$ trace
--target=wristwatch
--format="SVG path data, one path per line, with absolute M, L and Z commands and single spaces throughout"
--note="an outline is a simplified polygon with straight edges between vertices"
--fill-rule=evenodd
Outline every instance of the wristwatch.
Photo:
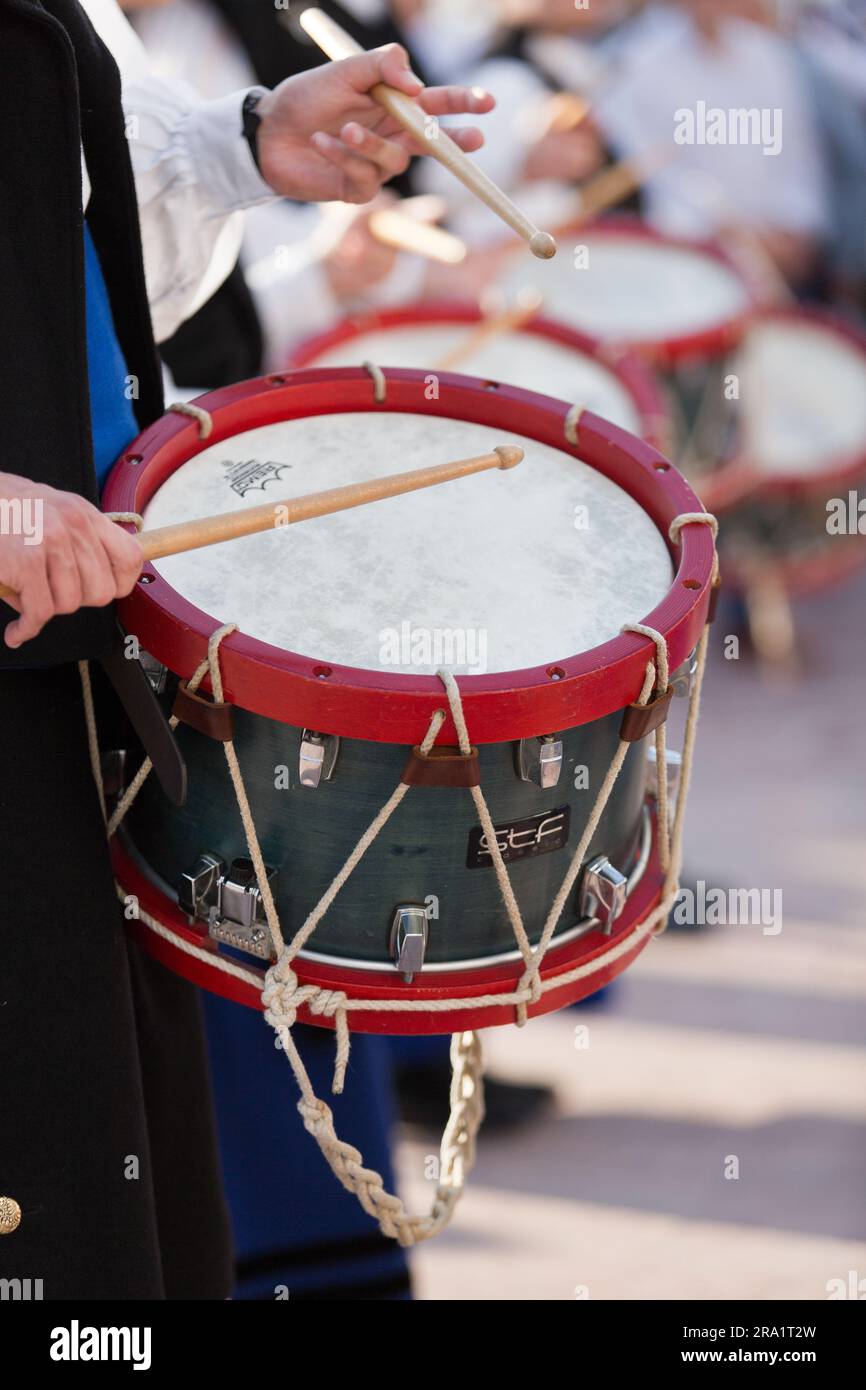
M 262 118 L 258 113 L 257 108 L 262 98 L 266 94 L 268 89 L 260 86 L 249 90 L 245 96 L 242 105 L 242 134 L 249 146 L 252 156 L 257 168 L 261 172 L 258 149 L 258 131 Z

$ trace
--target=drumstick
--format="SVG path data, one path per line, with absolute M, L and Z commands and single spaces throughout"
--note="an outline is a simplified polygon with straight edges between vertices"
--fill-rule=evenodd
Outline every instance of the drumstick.
M 474 194 L 514 230 L 527 241 L 533 253 L 544 260 L 556 254 L 556 240 L 548 233 L 541 231 L 437 124 L 434 128 L 434 138 L 430 138 L 429 125 L 430 118 L 412 98 L 383 83 L 377 83 L 369 93 L 429 154 L 440 162 Z M 346 32 L 321 10 L 310 7 L 299 16 L 299 23 L 308 35 L 330 59 L 337 61 L 356 56 L 364 51 Z
M 494 468 L 510 469 L 524 458 L 523 448 L 513 445 L 502 445 L 485 454 L 308 494 L 297 498 L 178 523 L 140 533 L 136 536 L 145 562 L 312 519 L 430 487 Z M 17 599 L 16 591 L 0 583 L 0 599 Z
M 667 153 L 657 149 L 637 159 L 620 161 L 603 170 L 585 183 L 579 191 L 580 200 L 577 221 L 587 221 L 598 216 L 639 190 L 647 178 L 665 164 L 671 156 Z
M 464 340 L 433 365 L 435 370 L 446 370 L 451 369 L 471 356 L 490 339 L 510 331 L 517 331 L 538 314 L 542 305 L 542 296 L 537 290 L 525 298 L 521 296 L 513 307 L 499 314 L 481 320 L 467 336 Z
M 561 90 L 550 98 L 544 111 L 545 127 L 541 133 L 569 133 L 578 127 L 588 116 L 591 108 L 588 100 L 576 93 Z
M 396 209 L 385 208 L 373 212 L 369 218 L 370 232 L 379 242 L 390 247 L 416 254 L 440 263 L 454 265 L 464 261 L 468 250 L 462 239 L 443 229 L 418 220 Z

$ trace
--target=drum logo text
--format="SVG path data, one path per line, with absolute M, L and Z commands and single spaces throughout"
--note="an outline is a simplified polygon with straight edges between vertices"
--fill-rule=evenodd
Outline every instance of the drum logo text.
M 549 812 L 494 827 L 498 846 L 505 864 L 562 848 L 568 842 L 570 823 L 570 807 L 566 805 Z M 472 868 L 493 865 L 493 859 L 491 847 L 482 829 L 479 825 L 470 832 L 467 853 L 467 867 Z
M 279 481 L 284 471 L 291 468 L 291 464 L 251 459 L 243 461 L 226 460 L 224 476 L 232 491 L 243 497 L 251 490 L 265 490 L 269 483 Z

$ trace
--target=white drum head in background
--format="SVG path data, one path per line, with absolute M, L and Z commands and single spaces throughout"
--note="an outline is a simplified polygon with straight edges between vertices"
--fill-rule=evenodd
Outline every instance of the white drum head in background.
M 789 315 L 755 321 L 730 366 L 739 378 L 739 411 L 742 454 L 766 476 L 803 476 L 830 471 L 866 454 L 866 355 L 860 347 L 828 324 Z
M 493 335 L 454 365 L 455 372 L 508 384 L 580 405 L 640 437 L 642 424 L 634 399 L 612 370 L 589 355 L 545 336 L 528 332 L 509 332 Z M 378 365 L 434 371 L 437 363 L 459 348 L 478 330 L 478 324 L 455 321 L 443 323 L 392 326 L 358 334 L 323 352 L 305 366 L 346 366 L 374 362 Z
M 499 282 L 510 301 L 530 283 L 544 296 L 545 313 L 599 340 L 644 346 L 720 329 L 748 312 L 751 300 L 745 283 L 733 268 L 699 247 L 690 248 L 645 235 L 577 228 L 561 235 L 558 255 L 548 263 L 529 266 L 518 256 L 509 257 Z M 588 259 L 576 265 L 577 249 Z
M 294 526 L 159 560 L 155 567 L 182 596 L 219 622 L 235 622 L 247 635 L 328 663 L 419 675 L 432 673 L 441 660 L 423 661 L 423 642 L 407 651 L 403 633 L 456 633 L 457 654 L 462 633 L 468 660 L 450 662 L 459 673 L 481 674 L 543 665 L 594 647 L 618 634 L 622 624 L 650 613 L 670 588 L 674 570 L 666 543 L 644 510 L 622 488 L 565 452 L 503 430 L 429 414 L 352 412 L 297 419 L 245 432 L 206 449 L 169 476 L 144 511 L 147 528 L 486 452 L 501 443 L 518 443 L 526 450 L 523 462 L 508 471 L 499 470 Z M 394 633 L 400 636 L 400 651 L 395 658 Z

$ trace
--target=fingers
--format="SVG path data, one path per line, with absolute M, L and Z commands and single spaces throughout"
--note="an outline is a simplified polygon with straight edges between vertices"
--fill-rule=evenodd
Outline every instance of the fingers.
M 54 616 L 72 613 L 85 606 L 101 607 L 130 592 L 142 568 L 142 551 L 135 540 L 82 499 L 68 496 L 45 524 L 41 545 L 21 552 L 13 586 L 19 597 L 12 605 L 21 616 L 6 627 L 4 638 L 9 647 L 16 648 L 35 637 Z
M 465 152 L 470 153 L 476 151 L 484 145 L 484 134 L 476 127 L 449 127 L 441 129 Z M 413 154 L 422 153 L 429 153 L 429 145 L 427 141 L 422 142 L 406 133 L 392 137 L 395 143 L 399 144 Z
M 495 107 L 495 100 L 491 94 L 481 87 L 444 86 L 424 88 L 418 96 L 418 104 L 430 115 L 485 114 Z
M 390 178 L 405 171 L 410 160 L 405 149 L 397 143 L 385 138 L 357 122 L 349 122 L 340 130 L 340 140 L 356 155 L 369 160 L 376 165 L 385 178 Z
M 19 608 L 20 616 L 6 627 L 4 635 L 7 646 L 16 649 L 37 635 L 54 614 L 54 604 L 45 566 L 41 564 L 30 564 L 18 592 L 18 602 L 15 606 Z
M 452 85 L 427 88 L 411 70 L 406 50 L 397 44 L 391 44 L 345 61 L 343 67 L 353 89 L 359 93 L 368 93 L 377 83 L 382 82 L 416 99 L 423 110 L 432 115 L 484 114 L 492 110 L 496 103 L 492 95 L 483 88 Z
M 409 154 L 400 144 L 386 140 L 351 122 L 341 133 L 359 131 L 361 136 L 352 134 L 348 143 L 324 132 L 316 132 L 312 138 L 312 143 L 319 154 L 343 173 L 344 184 L 341 196 L 345 202 L 366 202 L 374 197 L 382 181 L 402 171 L 408 166 Z
M 58 614 L 70 614 L 82 606 L 83 597 L 81 580 L 74 550 L 66 534 L 62 533 L 61 537 L 50 547 L 47 559 L 47 577 L 54 607 L 54 612 Z
M 135 538 L 109 519 L 99 514 L 97 522 L 98 536 L 114 578 L 114 591 L 110 598 L 124 598 L 133 588 L 141 572 L 143 565 L 143 554 L 140 546 Z
M 423 89 L 423 82 L 411 71 L 407 51 L 400 44 L 388 44 L 363 56 L 373 60 L 371 79 L 366 86 L 357 90 L 367 90 L 378 82 L 383 82 L 399 90 L 412 97 L 417 97 Z

